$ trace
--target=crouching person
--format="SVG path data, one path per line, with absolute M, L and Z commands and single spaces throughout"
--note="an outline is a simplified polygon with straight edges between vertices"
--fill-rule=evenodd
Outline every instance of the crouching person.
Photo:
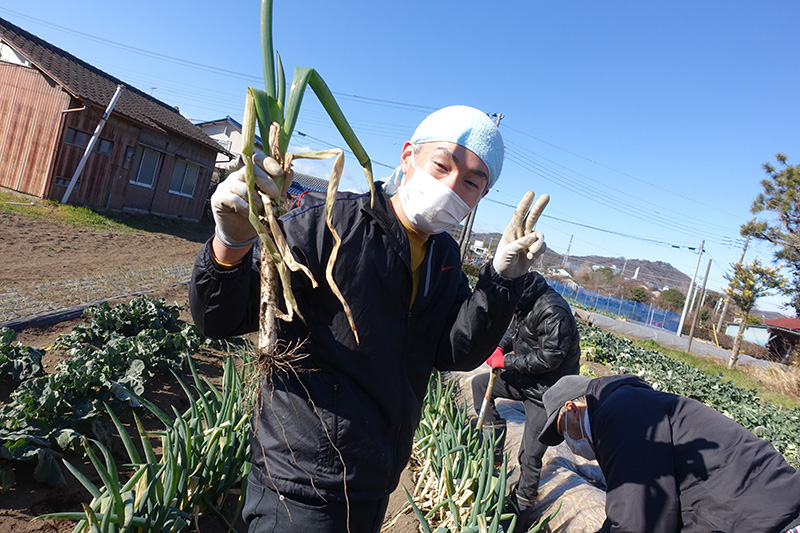
M 565 376 L 544 394 L 547 423 L 539 438 L 543 444 L 553 447 L 564 440 L 573 452 L 588 459 L 596 459 L 606 478 L 606 519 L 600 531 L 660 532 L 800 532 L 800 473 L 790 466 L 775 448 L 726 416 L 695 400 L 654 390 L 638 376 L 618 375 L 592 379 L 581 376 Z
M 483 430 L 486 437 L 498 440 L 495 450 L 495 464 L 502 462 L 506 423 L 499 415 L 495 405 L 495 398 L 505 398 L 522 401 L 524 405 L 525 421 L 518 457 L 520 468 L 520 477 L 510 496 L 519 514 L 521 525 L 527 528 L 531 511 L 537 497 L 543 457 L 547 446 L 538 441 L 538 436 L 547 421 L 542 398 L 546 390 L 563 376 L 578 374 L 580 355 L 579 335 L 576 322 L 569 304 L 536 272 L 529 272 L 525 278 L 525 288 L 515 310 L 512 324 L 495 351 L 487 361 L 493 372 L 499 372 L 485 415 Z M 479 414 L 491 375 L 487 373 L 473 377 L 472 385 L 475 410 Z

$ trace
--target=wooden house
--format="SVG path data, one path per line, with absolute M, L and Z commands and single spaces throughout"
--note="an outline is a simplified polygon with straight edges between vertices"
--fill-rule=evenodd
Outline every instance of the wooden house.
M 0 187 L 43 198 L 62 200 L 67 187 L 118 85 L 124 87 L 69 197 L 69 203 L 99 208 L 160 215 L 198 221 L 202 215 L 217 154 L 231 154 L 173 108 L 47 42 L 0 18 Z

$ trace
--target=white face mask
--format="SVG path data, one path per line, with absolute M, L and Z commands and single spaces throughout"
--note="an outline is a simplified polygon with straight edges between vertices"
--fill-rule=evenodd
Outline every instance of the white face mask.
M 575 440 L 568 434 L 568 423 L 569 417 L 568 413 L 564 415 L 565 417 L 565 422 L 564 438 L 568 446 L 572 452 L 589 460 L 595 460 L 596 456 L 594 451 L 582 427 L 580 432 L 583 436 L 579 439 Z M 588 411 L 584 409 L 584 426 L 588 428 Z
M 415 171 L 412 179 L 405 179 L 398 191 L 399 197 L 403 210 L 411 225 L 420 231 L 429 234 L 438 234 L 458 225 L 471 210 L 470 206 L 463 201 L 454 191 L 425 171 L 414 165 L 414 156 L 412 151 L 411 164 Z

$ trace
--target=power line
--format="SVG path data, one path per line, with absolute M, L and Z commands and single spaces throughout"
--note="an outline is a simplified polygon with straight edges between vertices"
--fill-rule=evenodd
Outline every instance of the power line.
M 506 128 L 510 129 L 544 144 L 546 144 L 576 157 L 592 163 L 611 171 L 630 178 L 685 200 L 697 203 L 703 206 L 738 219 L 739 216 L 720 209 L 716 206 L 707 204 L 683 195 L 677 193 L 673 190 L 651 183 L 641 178 L 598 162 L 594 159 L 586 157 L 534 136 L 527 133 L 504 124 Z
M 594 190 L 591 194 L 576 184 L 571 183 L 571 180 L 562 175 L 560 180 L 557 175 L 553 175 L 546 169 L 537 168 L 538 162 L 526 160 L 525 156 L 521 158 L 512 152 L 506 155 L 508 160 L 535 174 L 540 176 L 553 183 L 564 188 L 577 195 L 618 211 L 623 206 L 627 215 L 655 224 L 663 224 L 663 222 L 655 220 L 651 217 L 649 212 L 644 211 L 640 208 L 631 204 L 621 204 L 614 198 L 600 191 Z M 695 238 L 703 237 L 703 234 L 694 227 L 672 220 L 670 224 L 673 230 Z M 725 236 L 715 235 L 717 244 L 736 247 L 736 242 Z
M 248 81 L 263 83 L 262 77 L 188 60 L 96 36 L 34 17 L 6 8 L 0 8 L 1 10 L 66 33 L 123 50 L 168 62 L 227 76 L 231 76 Z M 332 92 L 338 97 L 352 100 L 367 104 L 428 113 L 438 109 L 434 107 L 344 93 Z
M 311 139 L 315 141 L 326 145 L 330 147 L 335 148 L 341 149 L 345 152 L 355 156 L 353 152 L 347 149 L 343 149 L 338 146 L 323 140 L 307 134 L 297 130 L 295 130 L 295 134 L 305 138 Z M 394 170 L 395 166 L 391 166 L 387 164 L 371 159 L 371 162 L 376 165 L 385 167 Z
M 598 227 L 561 218 L 546 214 L 542 214 L 540 218 L 552 219 L 561 222 L 602 232 L 624 237 L 652 244 L 656 244 L 680 249 L 695 250 L 696 248 L 685 245 L 678 245 L 663 241 L 646 237 L 638 236 Z M 495 200 L 487 197 L 484 200 L 514 209 L 518 206 L 516 206 Z
M 261 83 L 261 77 L 239 72 L 152 51 L 99 37 L 33 17 L 5 8 L 0 8 L 2 10 L 49 27 L 86 39 L 133 53 L 184 66 L 229 77 Z M 509 159 L 528 171 L 551 180 L 557 180 L 565 175 L 533 159 L 525 148 L 515 148 L 514 143 L 510 142 Z M 510 130 L 556 148 L 564 152 L 679 197 L 703 205 L 707 205 L 627 173 L 618 170 L 534 136 L 513 127 L 504 122 L 504 129 Z M 364 104 L 401 109 L 416 112 L 428 112 L 436 109 L 434 107 L 336 92 L 337 97 Z M 639 219 L 652 223 L 656 223 L 651 213 L 631 204 L 620 204 L 617 199 L 594 189 L 591 195 L 582 195 L 605 206 L 617 209 L 621 207 Z M 646 242 L 670 246 L 674 248 L 690 248 L 684 246 L 670 244 L 666 242 L 593 227 L 593 226 L 550 217 L 560 222 L 574 224 L 584 227 Z M 210 92 L 203 96 L 193 85 L 191 90 L 177 92 L 182 98 L 212 104 L 219 101 Z M 669 223 L 675 231 L 694 237 L 701 235 L 698 230 L 673 221 Z M 372 135 L 395 135 L 384 123 L 377 123 L 369 129 Z M 725 236 L 716 235 L 717 243 L 725 246 L 738 247 L 738 243 Z M 331 143 L 306 134 L 306 137 L 330 146 L 336 146 Z M 393 169 L 393 166 L 374 160 L 374 164 Z M 576 194 L 582 194 L 581 189 L 566 188 Z M 303 119 L 314 124 L 314 117 L 307 117 Z M 218 108 L 205 107 L 211 111 Z
M 201 70 L 235 77 L 248 80 L 261 80 L 255 76 L 180 58 L 141 48 L 96 36 L 30 16 L 5 8 L 2 10 L 49 27 L 86 39 L 120 49 L 176 64 L 187 66 Z
M 262 82 L 261 77 L 218 67 L 173 56 L 122 43 L 63 26 L 6 8 L 2 10 L 49 27 L 86 39 L 130 52 L 189 67 L 250 81 Z M 519 129 L 509 126 L 506 121 L 504 128 L 515 132 L 558 149 L 573 156 L 598 165 L 611 171 L 625 176 L 687 200 L 715 209 L 716 208 L 690 198 L 627 173 L 618 170 L 539 138 Z M 398 108 L 407 110 L 427 112 L 435 111 L 435 107 L 345 93 L 334 92 L 335 96 L 367 104 Z M 527 158 L 529 162 L 533 162 L 522 153 L 520 157 Z M 186 92 L 180 92 L 180 96 L 186 97 Z
M 523 146 L 512 142 L 510 140 L 506 143 L 512 146 L 512 152 L 522 152 L 528 161 L 536 162 L 542 167 L 560 176 L 564 175 L 558 171 L 552 169 L 545 164 L 537 161 L 538 158 L 567 171 L 570 175 L 582 178 L 592 184 L 596 184 L 597 180 L 579 172 L 573 170 L 559 163 L 534 152 Z M 619 194 L 629 197 L 643 204 L 649 203 L 650 199 L 640 198 L 624 190 L 619 189 L 609 184 L 607 180 L 603 180 L 602 184 L 597 184 L 600 188 L 598 192 L 602 193 L 606 189 L 615 191 Z M 661 205 L 660 211 L 668 211 L 673 213 L 682 219 L 684 215 Z M 719 230 L 728 231 L 728 227 L 716 226 Z M 706 229 L 711 225 L 706 224 Z M 619 198 L 614 198 L 615 202 Z
M 652 223 L 661 223 L 661 221 L 655 221 L 652 216 L 652 211 L 648 211 L 634 204 L 620 202 L 620 198 L 607 194 L 603 190 L 584 185 L 582 186 L 560 172 L 551 170 L 546 166 L 528 157 L 522 156 L 522 161 L 517 160 L 518 156 L 512 151 L 508 160 L 516 163 L 530 171 L 580 196 L 614 209 L 625 208 L 627 214 Z M 670 221 L 672 228 L 695 238 L 708 235 L 707 230 L 701 235 L 694 227 L 675 220 Z M 724 240 L 729 238 L 717 235 L 716 238 Z

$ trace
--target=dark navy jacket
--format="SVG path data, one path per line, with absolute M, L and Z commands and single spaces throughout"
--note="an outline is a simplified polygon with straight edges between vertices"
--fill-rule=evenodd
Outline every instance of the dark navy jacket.
M 459 245 L 446 233 L 430 237 L 413 308 L 410 251 L 407 235 L 378 182 L 374 207 L 370 206 L 370 194 L 341 193 L 336 203 L 332 219 L 343 242 L 332 274 L 353 312 L 361 343 L 357 345 L 341 304 L 326 284 L 325 269 L 334 239 L 325 224 L 324 196 L 309 193 L 281 220 L 287 241 L 296 259 L 310 269 L 320 286 L 314 289 L 303 274 L 292 274 L 293 292 L 307 324 L 296 319 L 289 324 L 280 321 L 280 341 L 308 355 L 297 362 L 297 375 L 273 374 L 274 391 L 265 386 L 253 420 L 252 458 L 255 475 L 265 486 L 311 498 L 344 499 L 346 490 L 349 501 L 378 498 L 393 491 L 410 456 L 413 436 L 432 369 L 473 369 L 482 363 L 501 339 L 522 291 L 522 278 L 511 280 L 498 275 L 489 264 L 484 268 L 473 293 L 460 267 Z M 195 263 L 190 296 L 192 314 L 199 329 L 210 337 L 223 337 L 257 330 L 259 287 L 258 263 L 249 261 L 230 271 L 222 271 L 212 260 L 208 243 Z
M 662 533 L 667 532 L 780 532 L 800 511 L 800 476 L 771 445 L 723 414 L 693 399 L 654 390 L 638 376 L 620 375 L 598 378 L 591 381 L 586 394 L 591 434 L 598 462 L 607 481 L 606 520 L 601 531 Z

